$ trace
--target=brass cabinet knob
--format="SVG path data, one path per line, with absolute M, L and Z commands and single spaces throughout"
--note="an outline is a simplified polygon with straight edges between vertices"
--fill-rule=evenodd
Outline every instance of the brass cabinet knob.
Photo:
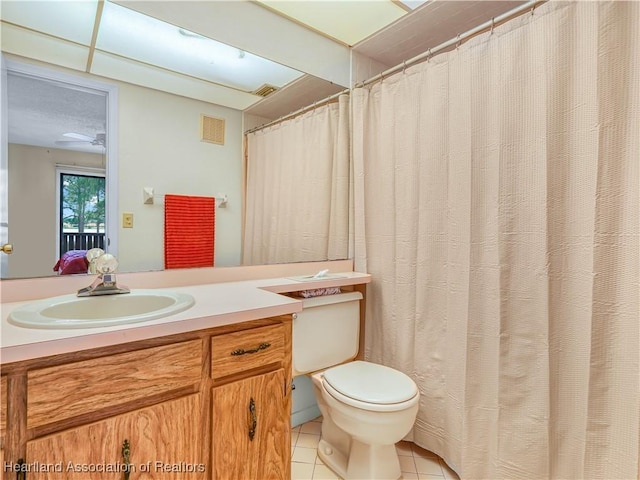
M 2 252 L 6 254 L 10 254 L 13 252 L 13 248 L 12 244 L 5 244 L 0 248 Z

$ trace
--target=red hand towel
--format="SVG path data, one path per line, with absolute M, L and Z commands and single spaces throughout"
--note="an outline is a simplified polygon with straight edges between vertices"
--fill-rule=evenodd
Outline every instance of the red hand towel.
M 209 267 L 214 265 L 215 202 L 216 198 L 174 195 L 165 195 L 165 269 L 199 267 Z

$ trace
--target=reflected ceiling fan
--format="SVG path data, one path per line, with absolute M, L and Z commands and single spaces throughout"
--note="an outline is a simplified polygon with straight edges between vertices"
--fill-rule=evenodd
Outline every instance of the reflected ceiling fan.
M 56 145 L 67 146 L 71 146 L 75 145 L 78 146 L 82 145 L 105 146 L 106 142 L 106 133 L 97 133 L 95 137 L 78 133 L 71 132 L 69 133 L 64 133 L 63 136 L 74 139 L 76 140 L 63 140 L 54 142 Z

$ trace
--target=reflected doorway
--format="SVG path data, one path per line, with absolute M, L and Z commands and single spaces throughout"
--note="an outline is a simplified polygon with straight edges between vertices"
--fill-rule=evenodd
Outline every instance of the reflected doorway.
M 40 67 L 3 60 L 2 88 L 3 92 L 3 112 L 7 112 L 8 122 L 3 122 L 3 165 L 2 174 L 3 202 L 7 211 L 1 213 L 0 224 L 5 231 L 2 236 L 14 245 L 14 254 L 3 259 L 0 278 L 26 278 L 56 275 L 54 268 L 64 250 L 71 245 L 76 250 L 82 250 L 94 240 L 101 242 L 105 250 L 117 256 L 117 165 L 116 132 L 117 86 Z M 62 208 L 64 182 L 73 177 L 60 178 L 61 172 L 102 179 L 102 193 L 96 192 L 84 210 L 70 213 Z M 63 231 L 73 229 L 74 224 L 79 233 L 95 233 L 89 243 L 80 239 L 81 235 L 70 235 L 66 240 Z M 101 209 L 103 217 L 100 221 L 94 218 Z

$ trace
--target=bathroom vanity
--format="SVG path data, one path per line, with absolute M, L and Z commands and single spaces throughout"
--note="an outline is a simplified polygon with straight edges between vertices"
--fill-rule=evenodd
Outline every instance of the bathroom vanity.
M 8 311 L 21 303 L 3 304 L 3 338 L 1 380 L 1 460 L 3 479 L 129 479 L 146 478 L 169 479 L 290 479 L 291 341 L 292 315 L 302 309 L 300 300 L 281 294 L 312 288 L 335 286 L 363 292 L 371 277 L 351 272 L 340 278 L 304 284 L 287 277 L 175 288 L 193 295 L 197 301 L 193 308 L 166 318 L 131 325 L 83 330 L 53 331 L 16 327 L 6 323 Z M 20 470 L 27 470 L 26 477 L 18 475 Z M 19 336 L 33 337 L 26 341 Z

